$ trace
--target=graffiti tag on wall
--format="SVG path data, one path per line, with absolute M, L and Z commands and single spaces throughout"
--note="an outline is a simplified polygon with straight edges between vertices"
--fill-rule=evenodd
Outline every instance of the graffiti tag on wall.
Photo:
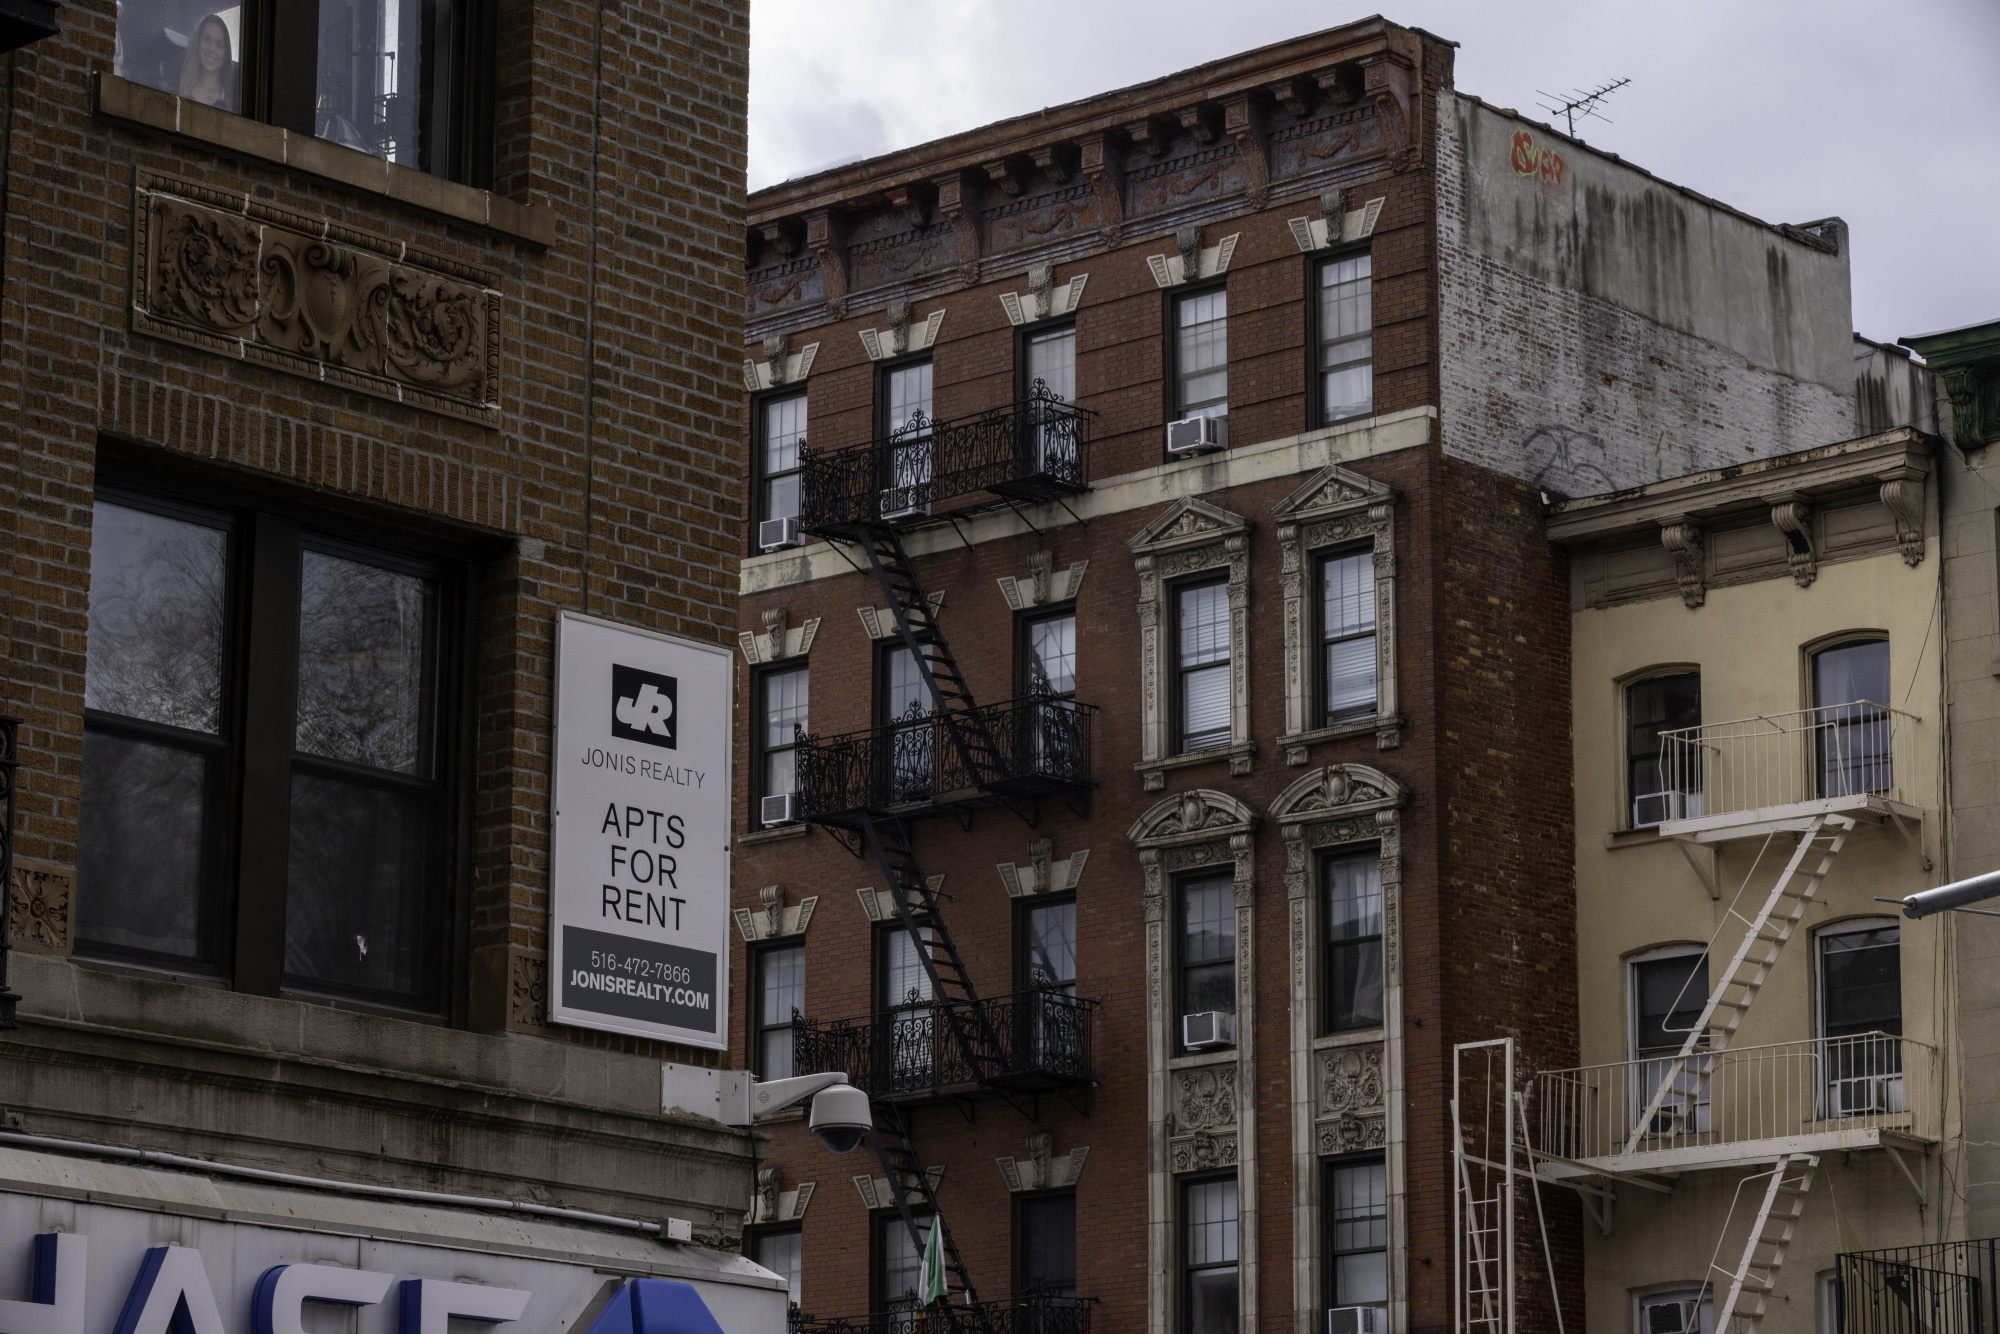
M 1518 130 L 1512 136 L 1510 158 L 1512 168 L 1517 175 L 1525 177 L 1538 177 L 1545 183 L 1560 185 L 1564 170 L 1564 160 L 1560 154 L 1549 148 L 1537 146 L 1531 134 L 1525 130 Z

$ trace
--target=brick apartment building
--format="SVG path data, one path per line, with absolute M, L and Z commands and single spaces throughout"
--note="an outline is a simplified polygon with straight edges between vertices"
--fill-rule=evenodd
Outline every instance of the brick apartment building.
M 11 1021 L 0 1034 L 0 1263 L 9 1299 L 34 1247 L 65 1305 L 88 1294 L 93 1329 L 140 1287 L 156 1296 L 136 1328 L 165 1328 L 175 1284 L 208 1286 L 230 1329 L 248 1328 L 251 1292 L 266 1267 L 308 1261 L 348 1266 L 403 1279 L 404 1329 L 440 1330 L 457 1314 L 565 1328 L 614 1276 L 690 1277 L 732 1328 L 769 1327 L 777 1290 L 741 1258 L 671 1239 L 668 1217 L 733 1250 L 749 1170 L 743 1136 L 661 1116 L 660 1062 L 715 1056 L 546 1022 L 553 643 L 559 611 L 731 646 L 740 507 L 734 461 L 748 22 L 741 0 L 383 1 L 26 0 L 0 21 L 43 10 L 38 38 L 8 56 L 0 339 L 0 713 L 20 719 L 0 779 L 13 779 Z M 355 1329 L 389 1329 L 394 1298 L 361 1310 Z
M 1328 1308 L 1374 1307 L 1396 1334 L 1454 1324 L 1453 1046 L 1511 1035 L 1524 1068 L 1575 1066 L 1578 1048 L 1567 560 L 1543 534 L 1543 504 L 1858 435 L 1844 226 L 1764 224 L 1454 89 L 1452 43 L 1374 18 L 760 191 L 749 202 L 739 756 L 736 1049 L 761 1076 L 841 1069 L 875 1098 L 880 1149 L 834 1158 L 799 1125 L 774 1125 L 752 1208 L 750 1254 L 786 1273 L 808 1319 L 907 1324 L 928 1215 L 947 1223 L 952 1327 L 1188 1334 L 1325 1329 Z M 1564 1273 L 1578 1274 L 1582 1213 L 1557 1191 L 1547 1221 Z M 1522 1309 L 1552 1324 L 1540 1268 L 1520 1275 Z M 1574 1328 L 1582 1282 L 1561 1293 Z

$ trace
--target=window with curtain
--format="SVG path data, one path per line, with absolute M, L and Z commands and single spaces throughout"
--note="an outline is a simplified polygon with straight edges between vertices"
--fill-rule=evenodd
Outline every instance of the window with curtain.
M 760 438 L 760 520 L 795 518 L 801 513 L 800 447 L 806 440 L 808 397 L 801 392 L 760 400 L 758 408 Z
M 1034 471 L 1069 479 L 1081 479 L 1074 415 L 1059 410 L 1058 405 L 1074 404 L 1076 397 L 1076 338 L 1074 325 L 1028 333 L 1023 339 L 1022 396 L 1032 415 L 1027 424 Z
M 1884 638 L 1847 642 L 1815 653 L 1812 658 L 1817 772 L 1820 796 L 1835 797 L 1884 792 L 1894 786 L 1889 643 Z
M 1700 814 L 1701 772 L 1699 748 L 1689 745 L 1671 745 L 1662 739 L 1665 733 L 1701 725 L 1700 677 L 1698 671 L 1648 677 L 1625 687 L 1627 798 L 1632 829 L 1650 827 L 1668 819 L 1689 818 Z
M 1239 1262 L 1238 1257 L 1238 1182 L 1233 1176 L 1191 1180 L 1181 1183 L 1181 1220 L 1183 1275 L 1182 1334 L 1236 1334 L 1238 1327 Z
M 1231 737 L 1231 617 L 1226 579 L 1179 587 L 1175 594 L 1177 750 L 1183 754 L 1230 744 Z
M 919 927 L 920 937 L 914 937 L 904 927 L 890 927 L 881 933 L 879 958 L 877 1012 L 884 1021 L 883 1040 L 892 1088 L 899 1090 L 924 1089 L 930 1087 L 935 1066 L 936 1019 L 932 1007 L 933 989 L 922 953 L 930 938 L 930 927 Z
M 888 799 L 893 803 L 925 799 L 935 788 L 935 732 L 931 716 L 932 700 L 918 661 L 907 645 L 896 641 L 884 647 L 879 657 L 878 724 L 888 729 L 886 751 Z
M 1322 1198 L 1327 1298 L 1328 1306 L 1386 1305 L 1388 1296 L 1386 1168 L 1383 1158 L 1329 1161 L 1323 1164 Z
M 1225 874 L 1188 879 L 1179 883 L 1179 1016 L 1214 1011 L 1234 1015 L 1237 1007 L 1236 936 L 1235 894 L 1232 876 Z M 1173 1038 L 1177 1049 L 1182 1038 L 1178 1021 Z
M 1372 257 L 1365 253 L 1328 259 L 1318 266 L 1318 369 L 1321 425 L 1372 414 Z
M 1325 555 L 1319 560 L 1322 724 L 1329 725 L 1374 714 L 1377 704 L 1376 606 L 1373 550 L 1365 549 Z
M 781 795 L 797 791 L 796 745 L 798 736 L 808 728 L 808 668 L 798 667 L 763 673 L 759 679 L 760 703 L 760 725 L 758 735 L 761 752 L 759 765 L 760 797 Z
M 1217 288 L 1175 297 L 1173 305 L 1175 328 L 1174 359 L 1174 405 L 1176 418 L 1227 416 L 1228 407 L 1227 293 L 1225 289 Z
M 1379 852 L 1372 850 L 1327 857 L 1321 862 L 1325 932 L 1322 963 L 1323 1031 L 1328 1033 L 1379 1026 L 1383 1021 L 1383 908 Z
M 796 1018 L 804 1006 L 804 949 L 803 945 L 764 948 L 754 955 L 756 971 L 755 1071 L 764 1080 L 790 1078 L 794 1072 L 794 1035 Z

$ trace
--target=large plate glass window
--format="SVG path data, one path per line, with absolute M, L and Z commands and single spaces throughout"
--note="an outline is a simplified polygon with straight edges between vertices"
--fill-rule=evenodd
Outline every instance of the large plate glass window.
M 1177 587 L 1175 596 L 1177 751 L 1187 753 L 1227 745 L 1231 738 L 1231 616 L 1226 579 Z
M 1379 853 L 1372 849 L 1323 859 L 1325 941 L 1323 945 L 1323 1030 L 1328 1033 L 1381 1026 L 1383 1019 L 1383 908 Z
M 1372 547 L 1324 555 L 1319 560 L 1322 724 L 1326 726 L 1374 714 L 1377 706 L 1377 631 L 1374 560 Z
M 1697 817 L 1702 814 L 1702 769 L 1700 748 L 1692 738 L 1662 737 L 1666 733 L 1701 725 L 1700 675 L 1697 671 L 1650 676 L 1625 687 L 1626 743 L 1626 780 L 1632 829 L 1652 827 L 1664 821 Z
M 1325 1276 L 1330 1307 L 1381 1306 L 1388 1302 L 1386 1169 L 1382 1157 L 1329 1161 L 1323 1164 L 1322 1196 L 1326 1250 Z
M 1373 412 L 1372 323 L 1372 258 L 1364 253 L 1325 260 L 1318 267 L 1318 367 L 1321 425 L 1369 415 Z
M 1178 418 L 1228 416 L 1227 292 L 1217 288 L 1176 297 L 1173 302 L 1174 334 L 1174 415 Z
M 1821 1063 L 1826 1073 L 1827 1118 L 1899 1113 L 1905 1110 L 1902 1052 L 1903 1015 L 1900 961 L 1900 927 L 1894 919 L 1842 923 L 1818 933 L 1819 1022 L 1822 1047 Z
M 209 0 L 118 0 L 112 72 L 134 82 L 228 112 L 243 114 L 408 167 L 483 187 L 490 176 L 491 5 L 483 0 L 247 0 L 224 6 Z
M 1181 1186 L 1183 1279 L 1182 1334 L 1237 1334 L 1239 1286 L 1238 1235 L 1238 1180 L 1232 1176 L 1184 1181 Z
M 1887 704 L 1891 697 L 1889 643 L 1884 638 L 1847 642 L 1815 653 L 1812 658 L 1815 717 L 1814 726 L 1819 796 L 1840 797 L 1884 792 L 1893 787 L 1892 744 L 1893 715 Z

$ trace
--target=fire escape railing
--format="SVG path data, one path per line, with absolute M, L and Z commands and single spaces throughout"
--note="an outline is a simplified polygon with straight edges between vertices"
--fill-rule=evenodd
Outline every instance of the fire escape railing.
M 1835 1315 L 1832 1327 L 1846 1334 L 2000 1334 L 2000 1239 L 1989 1238 L 1838 1254 L 1836 1258 Z
M 892 430 L 887 438 L 833 450 L 801 449 L 802 489 L 801 523 L 807 532 L 838 536 L 858 526 L 887 522 L 905 526 L 943 519 L 1007 501 L 1037 503 L 1084 490 L 1092 412 L 1061 400 L 1038 382 L 1026 397 L 1011 404 L 962 418 L 937 421 L 919 414 Z
M 1048 988 L 973 1001 L 999 1042 L 998 1062 L 978 1060 L 959 1038 L 967 1026 L 950 1023 L 945 1001 L 920 1002 L 882 1015 L 830 1021 L 794 1020 L 794 1069 L 799 1074 L 845 1071 L 851 1083 L 877 1098 L 918 1099 L 985 1087 L 1056 1090 L 1089 1083 L 1093 1076 L 1091 1034 L 1096 1002 Z
M 946 732 L 946 720 L 938 711 L 915 709 L 905 718 L 868 729 L 825 737 L 800 733 L 797 748 L 797 790 L 803 819 L 826 821 L 847 819 L 861 811 L 898 811 L 994 794 L 1027 796 L 1060 795 L 1093 785 L 1092 730 L 1097 708 L 1051 693 L 1037 693 L 973 710 L 992 746 L 978 753 L 984 762 L 976 772 Z

